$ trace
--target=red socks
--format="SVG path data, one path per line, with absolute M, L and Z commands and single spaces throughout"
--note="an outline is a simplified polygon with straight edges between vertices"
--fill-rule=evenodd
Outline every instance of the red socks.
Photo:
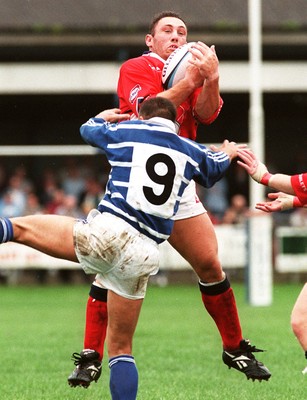
M 206 309 L 215 322 L 222 339 L 224 349 L 231 351 L 239 348 L 242 338 L 242 334 L 239 317 L 233 292 L 227 277 L 223 281 L 212 285 L 205 284 L 200 282 L 199 285 L 202 295 L 203 302 Z M 108 321 L 107 310 L 107 290 L 92 285 L 89 298 L 87 303 L 86 316 L 86 322 L 84 342 L 84 348 L 95 350 L 100 353 L 100 360 L 103 356 Z
M 107 308 L 107 290 L 100 288 L 96 286 L 92 285 L 89 298 L 87 303 L 86 314 L 86 321 L 84 341 L 84 349 L 91 349 L 97 351 L 100 355 L 100 361 L 102 360 L 104 351 L 104 346 L 106 335 L 108 321 Z
M 230 351 L 240 348 L 240 342 L 242 339 L 242 333 L 237 309 L 234 295 L 228 279 L 226 277 L 224 281 L 211 285 L 207 285 L 200 282 L 199 286 L 202 294 L 202 298 L 204 305 L 208 312 L 215 322 L 221 336 L 223 344 L 223 348 Z

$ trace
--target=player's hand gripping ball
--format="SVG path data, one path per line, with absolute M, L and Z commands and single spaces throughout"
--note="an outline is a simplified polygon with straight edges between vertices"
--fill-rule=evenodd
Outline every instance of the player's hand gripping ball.
M 192 55 L 189 51 L 189 48 L 193 46 L 196 42 L 189 42 L 176 49 L 168 58 L 166 61 L 162 71 L 162 82 L 165 89 L 170 89 L 174 85 L 184 78 L 187 66 L 189 65 L 189 61 L 192 57 Z

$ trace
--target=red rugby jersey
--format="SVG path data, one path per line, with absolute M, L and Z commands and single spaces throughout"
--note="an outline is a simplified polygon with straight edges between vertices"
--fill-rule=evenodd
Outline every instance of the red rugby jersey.
M 156 95 L 164 90 L 162 83 L 162 71 L 164 64 L 164 60 L 154 53 L 150 52 L 135 58 L 130 59 L 123 63 L 120 70 L 117 92 L 119 99 L 119 107 L 122 113 L 129 113 L 133 116 L 138 117 L 138 113 L 141 102 L 151 97 L 155 97 Z M 219 107 L 210 118 L 203 120 L 197 116 L 194 109 L 198 94 L 201 88 L 195 90 L 193 94 L 188 97 L 177 109 L 177 122 L 179 126 L 179 135 L 194 140 L 196 139 L 197 129 L 198 123 L 207 125 L 213 122 L 217 117 L 221 109 L 223 102 L 221 98 Z
M 303 173 L 301 174 L 293 175 L 291 178 L 291 184 L 294 190 L 296 195 L 302 203 L 303 204 L 307 204 L 307 173 Z

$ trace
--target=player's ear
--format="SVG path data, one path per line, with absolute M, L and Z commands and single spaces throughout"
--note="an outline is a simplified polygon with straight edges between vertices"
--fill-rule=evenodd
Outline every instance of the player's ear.
M 152 45 L 152 38 L 153 38 L 151 34 L 146 34 L 145 39 L 146 46 L 150 48 Z

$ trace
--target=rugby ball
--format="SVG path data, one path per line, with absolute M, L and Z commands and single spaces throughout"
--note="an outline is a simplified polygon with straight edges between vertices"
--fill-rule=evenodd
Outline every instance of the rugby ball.
M 168 58 L 165 63 L 162 72 L 162 82 L 165 89 L 169 89 L 170 88 L 184 78 L 186 69 L 189 64 L 188 60 L 190 60 L 193 55 L 189 52 L 189 48 L 192 47 L 195 42 L 189 42 L 176 49 Z

